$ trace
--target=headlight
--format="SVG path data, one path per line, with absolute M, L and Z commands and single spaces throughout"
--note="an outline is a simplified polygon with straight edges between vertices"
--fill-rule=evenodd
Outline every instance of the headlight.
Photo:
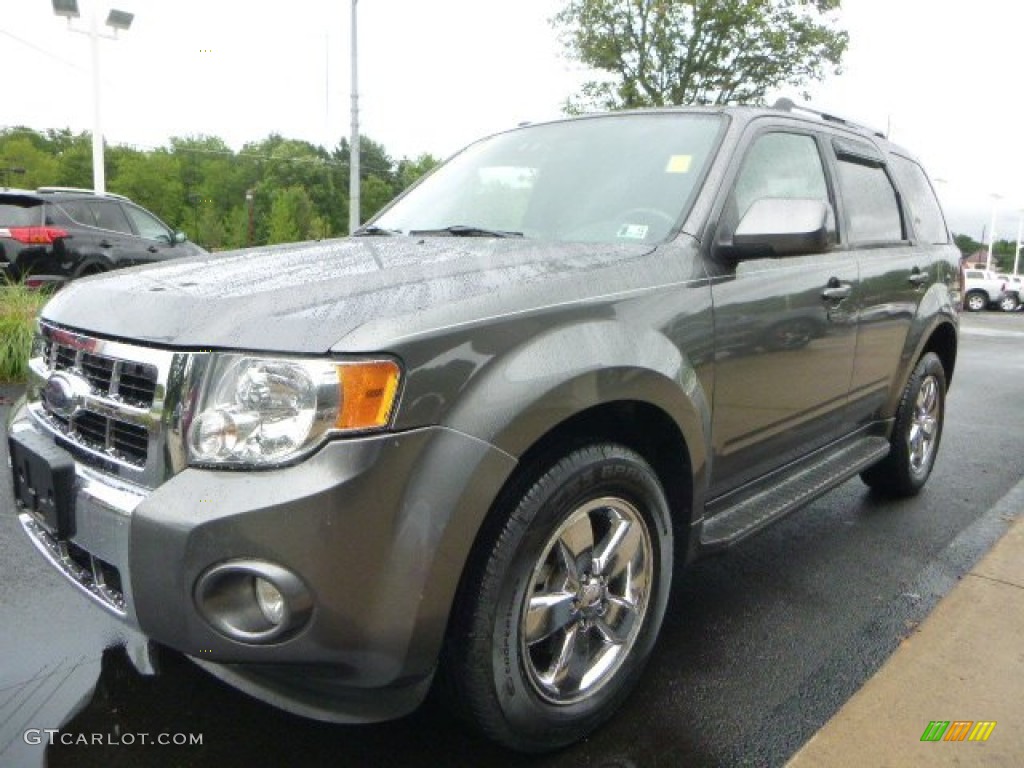
M 204 384 L 201 406 L 189 430 L 189 450 L 192 463 L 244 466 L 270 466 L 288 461 L 318 446 L 329 433 L 358 432 L 384 428 L 389 422 L 399 382 L 399 367 L 394 361 L 386 360 L 344 362 L 266 358 L 233 354 L 215 354 Z

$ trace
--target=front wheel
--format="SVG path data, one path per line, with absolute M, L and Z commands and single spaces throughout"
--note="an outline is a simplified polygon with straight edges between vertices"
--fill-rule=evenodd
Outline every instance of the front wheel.
M 1000 299 L 999 304 L 1000 309 L 1005 312 L 1011 312 L 1016 310 L 1018 306 L 1018 298 L 1012 294 L 1007 294 Z
M 967 293 L 965 304 L 967 310 L 973 312 L 977 312 L 986 308 L 988 304 L 988 297 L 984 292 L 976 292 Z
M 498 506 L 500 528 L 484 541 L 462 584 L 442 665 L 443 684 L 461 711 L 494 740 L 516 750 L 536 752 L 560 747 L 580 739 L 607 719 L 633 689 L 653 646 L 665 610 L 672 570 L 672 541 L 668 502 L 653 470 L 636 452 L 618 444 L 597 444 L 573 450 Z
M 939 447 L 944 419 L 946 384 L 945 370 L 936 354 L 929 352 L 920 359 L 904 390 L 897 412 L 891 440 L 891 451 L 885 459 L 861 473 L 862 480 L 875 491 L 894 497 L 916 496 L 930 476 Z

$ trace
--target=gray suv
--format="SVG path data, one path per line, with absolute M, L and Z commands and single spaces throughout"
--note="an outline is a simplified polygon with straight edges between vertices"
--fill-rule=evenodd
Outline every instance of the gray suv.
M 173 649 L 245 692 L 297 714 L 340 723 L 398 718 L 418 706 L 433 685 L 490 737 L 517 750 L 540 751 L 576 741 L 610 716 L 639 681 L 663 619 L 676 566 L 725 549 L 858 474 L 877 494 L 910 495 L 922 490 L 935 462 L 957 350 L 958 255 L 926 175 L 912 156 L 865 128 L 783 102 L 774 108 L 684 108 L 608 114 L 524 127 L 474 143 L 420 182 L 352 238 L 215 254 L 72 283 L 41 312 L 26 400 L 15 410 L 9 431 L 19 518 L 28 541 L 91 600 L 151 638 L 146 649 Z

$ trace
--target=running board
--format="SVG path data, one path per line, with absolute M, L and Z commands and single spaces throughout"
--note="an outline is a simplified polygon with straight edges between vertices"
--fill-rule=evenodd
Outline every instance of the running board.
M 707 510 L 714 515 L 703 523 L 701 535 L 701 548 L 707 552 L 723 549 L 740 541 L 764 526 L 792 512 L 831 490 L 886 456 L 890 448 L 889 441 L 882 437 L 862 437 L 842 448 L 831 451 L 811 463 L 799 466 L 786 476 L 769 487 L 758 485 L 749 491 L 739 490 L 725 499 L 726 505 L 712 503 Z

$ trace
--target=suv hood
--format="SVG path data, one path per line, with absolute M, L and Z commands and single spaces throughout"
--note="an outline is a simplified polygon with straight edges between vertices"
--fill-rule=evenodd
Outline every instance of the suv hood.
M 42 314 L 45 319 L 68 327 L 107 336 L 176 347 L 237 349 L 301 353 L 326 353 L 363 325 L 373 324 L 373 334 L 362 333 L 356 346 L 381 349 L 397 336 L 405 336 L 509 311 L 523 311 L 581 296 L 581 286 L 594 295 L 621 290 L 630 262 L 653 251 L 649 245 L 572 244 L 474 238 L 396 236 L 355 238 L 226 252 L 120 271 L 71 283 L 50 300 Z M 580 275 L 619 266 L 603 280 Z

